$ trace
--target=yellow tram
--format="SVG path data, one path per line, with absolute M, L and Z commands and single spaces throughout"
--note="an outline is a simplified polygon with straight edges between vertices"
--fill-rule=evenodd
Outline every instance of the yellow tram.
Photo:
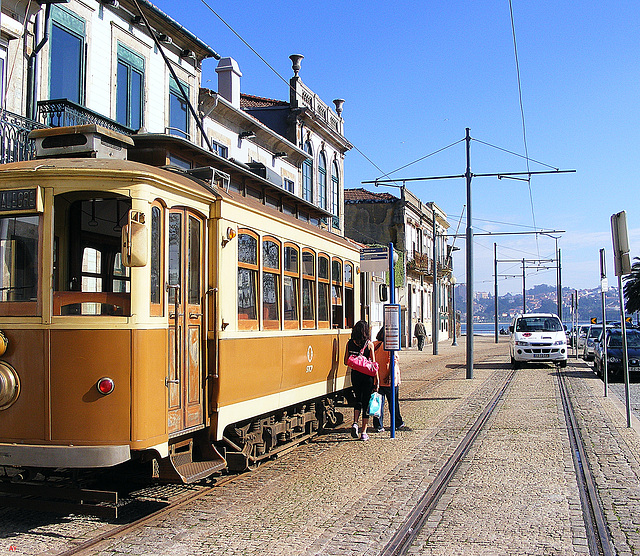
M 154 473 L 171 480 L 194 481 L 227 467 L 240 470 L 276 453 L 289 442 L 306 438 L 327 424 L 336 424 L 335 403 L 350 385 L 341 354 L 360 309 L 359 252 L 354 243 L 227 187 L 222 172 L 211 168 L 187 173 L 152 165 L 159 141 L 140 142 L 93 125 L 33 131 L 38 150 L 38 159 L 0 166 L 0 464 L 30 471 L 108 467 L 132 460 L 154 462 Z

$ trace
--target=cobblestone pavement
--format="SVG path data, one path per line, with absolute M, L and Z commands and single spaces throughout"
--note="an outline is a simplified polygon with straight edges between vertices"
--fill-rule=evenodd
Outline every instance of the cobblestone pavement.
M 456 348 L 442 341 L 436 357 L 428 344 L 423 352 L 412 350 L 400 352 L 403 383 L 400 388 L 402 415 L 412 430 L 398 431 L 394 440 L 387 432 L 370 435 L 370 442 L 355 441 L 348 435 L 351 413 L 347 413 L 344 427 L 319 438 L 168 515 L 84 553 L 105 556 L 131 554 L 154 555 L 379 555 L 510 371 L 506 342 L 495 345 L 492 337 L 475 337 L 474 379 L 466 380 L 464 336 Z M 588 554 L 588 549 L 554 368 L 542 365 L 520 369 L 502 401 L 412 548 L 412 555 Z M 569 360 L 568 386 L 618 554 L 640 554 L 640 427 L 627 429 L 623 406 L 615 396 L 602 397 L 602 383 L 581 360 Z M 14 547 L 14 554 L 56 554 L 106 525 L 95 519 L 37 517 L 0 512 L 0 555 Z

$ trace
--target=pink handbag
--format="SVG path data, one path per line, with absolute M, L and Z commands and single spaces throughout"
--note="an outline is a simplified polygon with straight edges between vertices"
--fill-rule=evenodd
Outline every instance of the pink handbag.
M 379 364 L 375 361 L 371 361 L 366 357 L 363 354 L 366 344 L 362 349 L 358 355 L 350 355 L 347 360 L 348 366 L 353 369 L 357 371 L 366 375 L 373 376 L 377 374 L 379 368 Z

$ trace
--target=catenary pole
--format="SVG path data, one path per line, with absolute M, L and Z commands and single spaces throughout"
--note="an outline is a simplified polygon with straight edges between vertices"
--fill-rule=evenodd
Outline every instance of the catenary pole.
M 433 236 L 432 240 L 433 277 L 432 302 L 432 333 L 433 355 L 438 355 L 439 318 L 439 301 L 437 263 L 437 232 L 436 219 L 435 202 L 432 202 L 432 232 Z
M 466 172 L 465 170 L 466 186 L 467 221 L 466 232 L 466 338 L 466 379 L 473 379 L 474 340 L 473 335 L 473 299 L 474 295 L 473 274 L 473 237 L 472 214 L 472 202 L 471 187 L 472 177 L 470 163 L 470 128 L 466 128 L 465 142 L 466 144 Z
M 467 214 L 467 225 L 465 233 L 466 249 L 466 293 L 467 301 L 466 316 L 467 320 L 466 349 L 466 379 L 473 379 L 473 357 L 474 353 L 473 342 L 473 299 L 474 295 L 473 274 L 473 235 L 471 197 L 471 185 L 472 177 L 496 177 L 500 179 L 518 176 L 526 176 L 530 177 L 534 175 L 545 174 L 574 173 L 576 170 L 564 170 L 556 169 L 549 171 L 506 172 L 494 173 L 486 173 L 472 174 L 470 166 L 470 145 L 471 141 L 470 128 L 466 128 L 465 140 L 466 152 L 466 170 L 464 174 L 406 178 L 377 178 L 373 180 L 366 180 L 360 183 L 365 184 L 372 184 L 376 186 L 387 185 L 398 187 L 396 183 L 401 181 L 404 188 L 405 182 L 466 178 Z M 481 235 L 491 235 L 489 234 L 477 234 Z
M 495 343 L 498 343 L 499 340 L 498 335 L 498 283 L 497 248 L 497 243 L 494 242 L 494 320 L 495 328 L 494 332 L 495 336 Z

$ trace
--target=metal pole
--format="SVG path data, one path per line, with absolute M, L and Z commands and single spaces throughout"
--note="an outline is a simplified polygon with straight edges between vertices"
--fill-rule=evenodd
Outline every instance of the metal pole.
M 498 343 L 499 339 L 498 338 L 498 286 L 497 251 L 497 245 L 498 244 L 494 243 L 494 313 L 495 313 L 494 317 L 495 331 L 494 329 L 495 337 L 495 343 Z
M 433 236 L 432 241 L 433 252 L 432 256 L 433 262 L 433 280 L 432 303 L 432 333 L 433 355 L 438 355 L 438 353 L 439 309 L 438 305 L 439 303 L 437 262 L 437 238 L 436 219 L 435 204 L 432 200 L 432 232 Z
M 618 288 L 620 308 L 622 343 L 623 367 L 625 386 L 625 401 L 627 421 L 627 428 L 631 428 L 631 412 L 630 403 L 629 378 L 627 344 L 626 331 L 625 312 L 622 285 L 622 275 L 621 272 L 618 276 Z
M 466 173 L 465 171 L 466 183 L 467 216 L 466 239 L 466 341 L 466 379 L 473 379 L 473 359 L 474 355 L 473 342 L 473 299 L 474 295 L 473 280 L 473 232 L 472 219 L 471 186 L 472 176 L 470 166 L 470 128 L 466 128 Z
M 452 346 L 457 346 L 457 322 L 455 306 L 455 281 L 451 284 L 452 292 L 452 303 L 453 325 L 453 339 Z M 453 276 L 453 262 L 452 264 L 452 278 Z
M 523 257 L 522 262 L 522 281 L 523 303 L 523 313 L 526 313 L 526 294 L 525 273 L 525 260 Z
M 557 297 L 558 315 L 562 323 L 563 320 L 562 311 L 562 290 L 561 267 L 561 250 L 557 246 L 557 238 L 556 241 L 556 248 L 557 270 Z
M 606 269 L 605 250 L 603 247 L 600 251 L 601 290 L 602 315 L 603 329 L 602 340 L 603 344 L 602 346 L 604 366 L 603 369 L 604 397 L 608 397 L 608 376 L 607 353 L 607 340 L 606 317 L 606 302 L 605 297 L 606 291 L 605 287 L 606 283 Z
M 395 412 L 395 351 L 391 350 L 390 353 L 390 375 L 391 395 L 390 397 L 391 401 L 390 405 L 391 427 L 390 437 L 395 439 L 395 421 L 396 417 Z M 390 286 L 390 303 L 395 305 L 395 286 L 394 251 L 393 243 L 389 242 L 389 270 L 390 276 L 389 280 Z

